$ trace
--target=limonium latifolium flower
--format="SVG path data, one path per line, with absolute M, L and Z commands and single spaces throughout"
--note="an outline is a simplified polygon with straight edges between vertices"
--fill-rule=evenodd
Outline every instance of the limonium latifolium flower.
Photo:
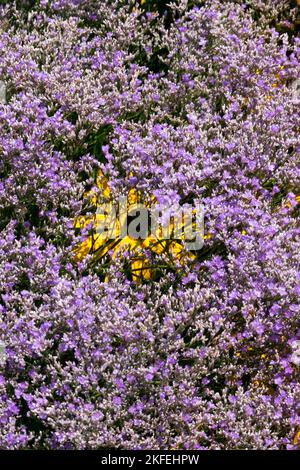
M 9 449 L 263 449 L 299 449 L 300 410 L 299 319 L 299 201 L 299 10 L 297 1 L 283 0 L 171 0 L 167 2 L 127 0 L 92 0 L 18 1 L 0 3 L 0 81 L 3 92 L 0 107 L 0 449 Z M 204 207 L 204 245 L 199 249 L 182 252 L 182 240 L 161 240 L 159 236 L 137 240 L 118 236 L 123 224 L 118 221 L 116 239 L 99 239 L 100 202 L 116 203 L 120 197 L 127 197 L 129 214 L 136 202 L 194 207 L 198 200 Z

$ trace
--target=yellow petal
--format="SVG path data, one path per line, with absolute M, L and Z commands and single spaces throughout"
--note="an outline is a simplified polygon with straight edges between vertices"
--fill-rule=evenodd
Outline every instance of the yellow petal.
M 87 239 L 74 249 L 75 259 L 78 261 L 82 261 L 82 260 L 90 251 L 92 247 L 92 241 L 91 237 L 88 237 Z
M 128 197 L 128 203 L 130 206 L 136 204 L 137 204 L 138 200 L 138 196 L 139 196 L 137 191 L 133 188 L 129 190 Z
M 101 170 L 98 170 L 97 175 L 96 182 L 97 186 L 102 192 L 102 194 L 105 199 L 109 199 L 110 197 L 110 191 L 107 178 L 106 178 Z
M 293 444 L 296 445 L 300 443 L 300 430 L 297 430 L 293 439 Z

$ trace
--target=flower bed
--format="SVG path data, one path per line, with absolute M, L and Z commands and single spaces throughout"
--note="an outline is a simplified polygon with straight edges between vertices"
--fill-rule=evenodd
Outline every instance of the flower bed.
M 300 440 L 299 327 L 299 109 L 299 26 L 297 3 L 284 0 L 124 1 L 94 0 L 31 1 L 1 2 L 0 21 L 0 227 L 0 449 L 298 449 Z M 104 197 L 113 204 L 121 196 L 133 197 L 134 201 L 165 201 L 183 206 L 199 200 L 204 208 L 204 243 L 200 250 L 184 250 L 184 241 L 138 241 L 130 239 L 95 244 L 99 198 Z

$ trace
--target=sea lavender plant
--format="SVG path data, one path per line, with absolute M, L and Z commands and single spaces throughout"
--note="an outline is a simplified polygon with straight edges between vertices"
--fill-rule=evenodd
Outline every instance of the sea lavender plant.
M 299 199 L 299 97 L 293 85 L 299 77 L 299 44 L 296 2 L 248 0 L 179 0 L 167 2 L 108 1 L 82 0 L 0 2 L 0 80 L 5 86 L 5 96 L 0 105 L 0 448 L 7 449 L 175 449 L 294 449 L 300 446 L 299 357 Z M 87 192 L 98 197 L 97 174 L 106 175 L 111 201 L 131 192 L 184 204 L 200 199 L 205 207 L 205 245 L 183 263 L 168 264 L 165 253 L 157 253 L 153 274 L 138 284 L 130 272 L 130 253 L 120 250 L 118 257 L 109 251 L 99 260 L 90 251 L 78 259 L 76 251 L 96 227 L 78 229 L 75 221 L 94 217 L 98 203 L 87 203 Z

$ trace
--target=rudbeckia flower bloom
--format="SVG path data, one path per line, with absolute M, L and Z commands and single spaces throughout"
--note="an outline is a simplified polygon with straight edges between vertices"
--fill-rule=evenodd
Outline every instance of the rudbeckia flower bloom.
M 88 229 L 88 234 L 84 240 L 76 246 L 74 251 L 76 260 L 81 262 L 88 254 L 93 256 L 93 262 L 101 261 L 106 255 L 112 260 L 121 257 L 126 258 L 129 262 L 129 270 L 133 281 L 138 282 L 151 279 L 154 270 L 158 266 L 153 255 L 162 255 L 164 264 L 159 263 L 159 267 L 172 268 L 183 266 L 184 262 L 195 260 L 195 254 L 187 251 L 182 241 L 174 238 L 176 227 L 183 228 L 184 221 L 178 219 L 170 221 L 170 239 L 164 239 L 161 227 L 157 227 L 154 234 L 149 232 L 146 237 L 135 239 L 126 233 L 123 237 L 125 224 L 139 209 L 142 196 L 140 192 L 133 188 L 128 192 L 126 208 L 119 208 L 119 218 L 114 217 L 114 212 L 109 213 L 112 206 L 112 199 L 108 181 L 100 169 L 96 177 L 96 189 L 84 193 L 84 198 L 97 209 L 102 204 L 107 208 L 108 213 L 101 213 L 97 210 L 93 215 L 81 216 L 75 219 L 74 227 L 78 229 Z M 149 208 L 156 204 L 156 199 L 152 195 L 149 201 L 145 201 L 145 207 Z M 104 233 L 101 228 L 105 222 L 106 229 Z M 192 224 L 195 229 L 194 220 Z

